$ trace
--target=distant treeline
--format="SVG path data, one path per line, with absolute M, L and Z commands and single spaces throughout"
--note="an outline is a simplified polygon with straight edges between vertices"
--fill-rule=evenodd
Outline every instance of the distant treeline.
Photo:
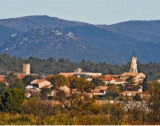
M 130 62 L 127 63 L 123 65 L 117 66 L 119 65 L 109 64 L 106 62 L 93 63 L 93 62 L 85 60 L 83 60 L 80 62 L 71 62 L 70 60 L 63 58 L 59 58 L 59 60 L 55 60 L 54 58 L 50 57 L 46 59 L 43 59 L 35 57 L 30 57 L 27 59 L 23 59 L 15 56 L 11 57 L 7 54 L 0 54 L 0 73 L 2 74 L 6 74 L 8 70 L 9 71 L 22 72 L 22 67 L 24 63 L 30 63 L 31 65 L 31 73 L 44 74 L 57 74 L 60 72 L 72 72 L 77 68 L 81 68 L 83 72 L 84 71 L 97 72 L 101 72 L 103 75 L 108 74 L 121 74 L 124 72 L 125 72 L 129 71 L 130 67 Z M 142 72 L 148 76 L 148 80 L 155 80 L 160 79 L 160 63 L 156 63 L 150 62 L 151 63 L 144 64 L 138 63 L 138 68 L 139 72 Z

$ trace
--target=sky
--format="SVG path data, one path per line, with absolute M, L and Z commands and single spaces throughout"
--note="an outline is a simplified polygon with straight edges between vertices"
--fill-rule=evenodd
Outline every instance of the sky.
M 0 19 L 14 18 L 19 17 L 34 15 L 47 15 L 53 17 L 57 17 L 62 19 L 75 21 L 86 22 L 92 24 L 108 24 L 106 25 L 132 20 L 160 20 L 160 0 L 0 0 Z

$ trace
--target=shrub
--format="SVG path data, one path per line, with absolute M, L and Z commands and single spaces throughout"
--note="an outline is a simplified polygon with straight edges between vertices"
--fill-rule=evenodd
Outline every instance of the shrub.
M 23 104 L 24 98 L 24 91 L 20 90 L 16 88 L 12 88 L 12 89 L 7 90 L 7 92 L 3 93 L 1 97 L 1 107 L 0 107 L 2 110 L 9 111 L 19 111 L 21 107 L 22 102 Z
M 26 100 L 22 106 L 21 112 L 25 114 L 32 114 L 41 118 L 43 118 L 47 116 L 48 115 L 55 115 L 59 108 L 57 107 L 59 106 L 54 106 L 50 103 L 46 101 L 42 101 L 34 97 L 35 98 L 32 98 L 28 100 Z

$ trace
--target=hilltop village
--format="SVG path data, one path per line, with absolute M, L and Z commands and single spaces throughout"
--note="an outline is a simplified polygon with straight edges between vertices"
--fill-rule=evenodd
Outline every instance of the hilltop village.
M 145 88 L 145 79 L 146 75 L 138 72 L 137 63 L 137 59 L 136 57 L 132 57 L 130 70 L 127 72 L 125 72 L 120 75 L 102 75 L 102 73 L 85 72 L 80 68 L 75 69 L 74 72 L 61 72 L 57 75 L 55 76 L 59 76 L 63 78 L 69 78 L 73 77 L 78 78 L 82 78 L 89 82 L 93 83 L 93 86 L 91 90 L 88 94 L 92 95 L 97 96 L 97 99 L 105 100 L 113 100 L 116 98 L 122 98 L 127 96 L 131 98 L 135 97 L 139 97 L 143 99 L 147 97 L 149 95 Z M 13 75 L 18 78 L 16 79 L 22 80 L 25 86 L 25 94 L 26 98 L 30 98 L 31 97 L 36 93 L 41 92 L 44 88 L 49 90 L 49 92 L 45 95 L 45 99 L 48 99 L 48 97 L 54 97 L 56 90 L 55 92 L 55 87 L 54 82 L 49 79 L 49 77 L 54 75 L 41 76 L 37 76 L 39 75 L 37 74 L 30 73 L 30 64 L 23 64 L 23 69 L 22 73 L 16 73 L 18 72 L 10 73 L 12 77 Z M 9 87 L 10 84 L 7 78 L 3 75 L 0 76 L 0 81 L 3 82 Z M 68 84 L 64 84 L 58 88 L 61 89 L 69 94 L 70 92 L 70 88 L 66 85 Z M 77 88 L 73 89 L 77 94 L 78 92 Z M 43 97 L 42 93 L 40 96 Z
M 96 72 L 84 71 L 80 68 L 78 68 L 71 72 L 60 72 L 54 75 L 36 74 L 31 72 L 32 68 L 32 64 L 28 62 L 23 64 L 22 72 L 13 72 L 8 71 L 6 75 L 0 75 L 0 124 L 51 124 L 49 125 L 58 124 L 88 124 L 134 124 L 159 124 L 159 103 L 160 85 L 159 80 L 151 82 L 147 82 L 147 77 L 144 73 L 138 72 L 137 59 L 134 55 L 131 59 L 130 69 L 123 73 L 118 75 L 112 74 L 104 74 Z

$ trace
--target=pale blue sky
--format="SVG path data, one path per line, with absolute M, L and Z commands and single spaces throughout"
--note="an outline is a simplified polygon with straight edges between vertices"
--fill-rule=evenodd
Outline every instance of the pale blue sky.
M 160 20 L 160 0 L 0 0 L 0 19 L 12 18 L 25 16 L 32 15 L 47 15 L 53 17 L 57 17 L 63 19 L 78 21 L 85 22 L 93 24 L 112 24 L 125 21 L 132 20 Z

